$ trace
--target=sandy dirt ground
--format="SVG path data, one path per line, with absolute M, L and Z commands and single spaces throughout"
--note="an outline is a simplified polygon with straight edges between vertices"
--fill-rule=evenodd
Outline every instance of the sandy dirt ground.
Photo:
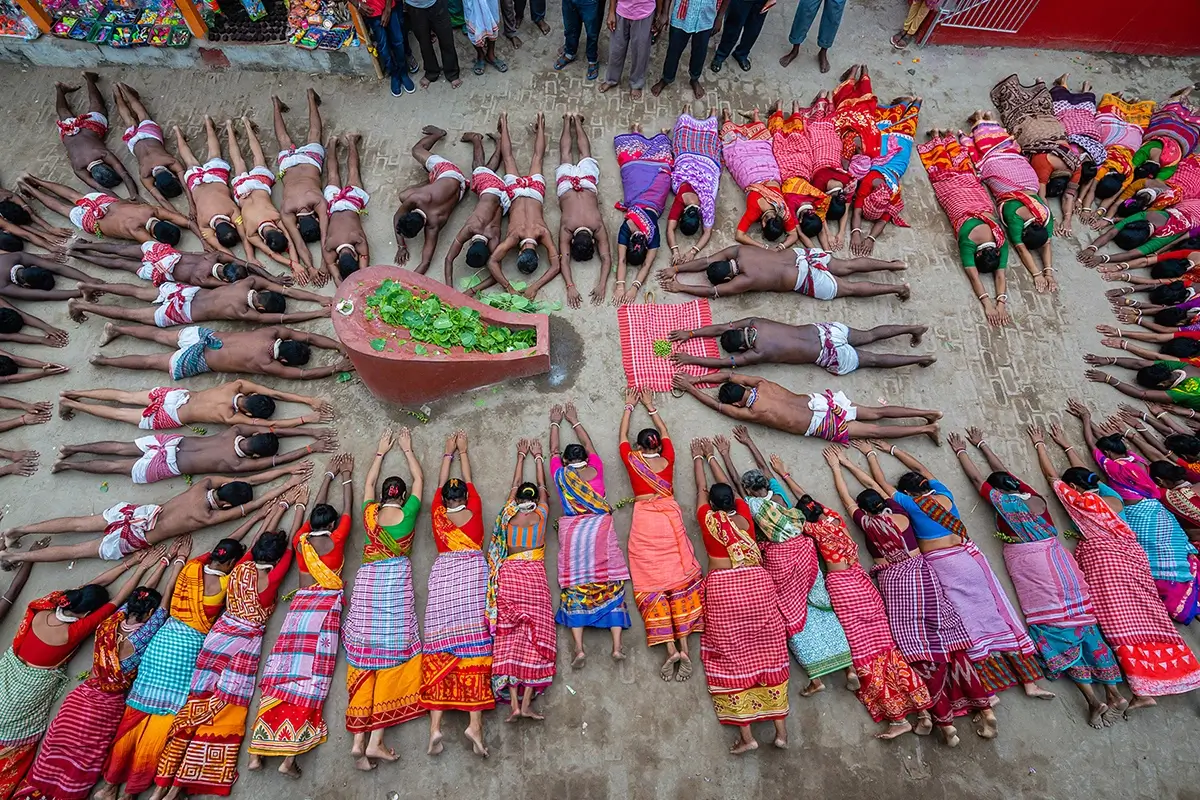
M 1086 726 L 1085 707 L 1075 688 L 1060 680 L 1049 703 L 1006 693 L 998 709 L 1002 733 L 993 743 L 977 739 L 964 719 L 957 751 L 911 735 L 886 744 L 871 738 L 877 728 L 838 677 L 815 699 L 797 698 L 803 672 L 794 669 L 789 752 L 765 748 L 739 759 L 725 753 L 733 734 L 717 725 L 700 671 L 689 684 L 665 684 L 657 677 L 661 655 L 646 648 L 636 614 L 626 663 L 614 664 L 605 655 L 607 632 L 588 631 L 589 663 L 584 671 L 571 671 L 569 634 L 559 631 L 559 676 L 541 703 L 546 722 L 505 725 L 500 712 L 486 715 L 491 759 L 473 758 L 458 714 L 447 717 L 447 751 L 437 759 L 427 757 L 425 720 L 409 722 L 388 735 L 402 759 L 367 775 L 354 771 L 343 721 L 346 699 L 343 660 L 326 706 L 330 741 L 300 760 L 306 774 L 295 784 L 276 774 L 244 772 L 235 791 L 239 796 L 312 798 L 455 797 L 688 798 L 821 796 L 844 792 L 870 798 L 1127 797 L 1196 797 L 1196 697 L 1166 698 L 1157 708 L 1098 732 Z M 928 370 L 863 371 L 835 380 L 817 367 L 767 367 L 756 371 L 798 391 L 839 387 L 861 402 L 944 408 L 946 431 L 983 425 L 996 452 L 1031 483 L 1043 488 L 1023 427 L 1063 420 L 1078 445 L 1079 427 L 1063 412 L 1068 396 L 1079 396 L 1104 411 L 1116 410 L 1117 393 L 1084 381 L 1081 354 L 1100 350 L 1095 323 L 1111 321 L 1100 278 L 1072 258 L 1086 235 L 1052 243 L 1062 291 L 1040 296 L 1014 258 L 1009 272 L 1013 326 L 989 329 L 961 273 L 947 222 L 915 157 L 904 184 L 909 229 L 887 229 L 876 254 L 907 261 L 908 272 L 881 279 L 911 282 L 913 300 L 818 301 L 796 296 L 744 296 L 713 303 L 715 321 L 756 314 L 793 322 L 839 320 L 863 329 L 877 324 L 925 323 L 931 330 L 921 349 L 939 357 Z M 611 138 L 638 121 L 648 130 L 670 126 L 689 94 L 685 83 L 635 103 L 623 89 L 600 95 L 579 64 L 556 74 L 551 68 L 562 25 L 553 8 L 551 36 L 541 37 L 526 23 L 524 49 L 500 48 L 512 71 L 474 77 L 467 40 L 456 40 L 466 79 L 456 92 L 443 82 L 396 100 L 380 83 L 296 74 L 108 70 L 102 76 L 105 89 L 118 79 L 136 85 L 163 127 L 180 124 L 192 142 L 202 141 L 202 118 L 249 115 L 261 125 L 270 151 L 270 95 L 279 92 L 292 106 L 292 131 L 300 137 L 304 89 L 314 84 L 323 97 L 327 132 L 362 131 L 365 186 L 373 196 L 366 222 L 376 262 L 390 262 L 396 243 L 390 224 L 398 190 L 425 177 L 408 152 L 423 125 L 434 123 L 451 131 L 436 151 L 466 165 L 470 149 L 456 139 L 465 130 L 490 130 L 500 111 L 510 112 L 518 161 L 527 162 L 531 146 L 523 126 L 544 110 L 551 139 L 545 172 L 552 175 L 561 114 L 582 111 L 602 170 L 602 208 L 621 198 Z M 828 76 L 818 74 L 811 42 L 788 70 L 779 69 L 794 2 L 776 7 L 753 54 L 754 69 L 704 73 L 708 96 L 696 109 L 767 107 L 776 97 L 806 101 L 857 60 L 870 64 L 879 96 L 922 95 L 921 129 L 964 126 L 971 111 L 987 105 L 990 85 L 1014 71 L 1049 80 L 1066 71 L 1096 88 L 1158 99 L 1200 76 L 1200 61 L 1029 50 L 937 48 L 895 54 L 886 39 L 904 16 L 903 5 L 872 0 L 848 7 Z M 382 428 L 410 423 L 429 485 L 435 481 L 443 437 L 460 426 L 470 431 L 477 480 L 488 515 L 496 513 L 507 489 L 517 437 L 546 436 L 548 407 L 573 398 L 610 468 L 610 500 L 630 494 L 616 457 L 623 379 L 615 310 L 588 306 L 554 314 L 551 374 L 434 403 L 427 425 L 373 398 L 360 382 L 316 381 L 282 388 L 325 396 L 335 405 L 342 449 L 357 456 L 360 484 Z M 159 501 L 184 489 L 182 479 L 134 488 L 127 477 L 50 474 L 60 444 L 137 438 L 135 428 L 81 416 L 6 433 L 0 446 L 39 450 L 43 467 L 33 478 L 0 480 L 5 527 L 58 515 L 96 513 L 117 501 Z M 78 79 L 70 70 L 24 70 L 8 63 L 0 71 L 0 173 L 8 186 L 24 171 L 57 180 L 72 179 L 53 127 L 53 81 Z M 4 389 L 3 394 L 30 400 L 53 400 L 61 390 L 99 387 L 148 388 L 167 381 L 166 376 L 91 366 L 104 321 L 71 322 L 61 304 L 26 305 L 71 333 L 66 351 L 17 346 L 17 352 L 71 365 L 67 375 Z M 989 515 L 961 475 L 950 450 L 919 439 L 911 449 L 955 490 L 973 535 L 1007 583 Z M 813 496 L 836 505 L 818 443 L 761 429 L 754 432 L 764 452 L 780 452 Z M 680 449 L 691 436 L 729 433 L 730 422 L 689 399 L 661 398 L 659 406 Z M 37 567 L 22 600 L 85 581 L 103 567 L 92 561 Z M 713 248 L 729 245 L 743 202 L 731 179 L 723 179 Z M 425 581 L 435 550 L 424 514 L 413 551 L 418 613 L 425 607 Z M 677 470 L 680 501 L 690 519 L 695 495 L 684 455 Z M 348 550 L 346 574 L 352 581 L 362 539 L 359 522 Z M 155 346 L 121 340 L 105 349 L 115 354 L 156 351 Z M 595 276 L 596 262 L 576 267 L 585 296 Z M 88 647 L 69 664 L 72 679 L 89 666 Z M 187 382 L 193 389 L 214 386 L 222 378 L 208 374 Z M 265 639 L 269 649 L 287 608 L 278 609 Z M 199 532 L 197 546 L 212 546 L 222 531 Z M 654 81 L 666 47 L 660 41 L 649 73 Z M 467 217 L 470 199 L 451 221 L 450 236 Z M 628 531 L 629 508 L 617 513 L 622 540 Z M 0 630 L 7 641 L 19 618 L 11 614 Z M 547 299 L 565 299 L 559 282 L 545 289 Z M 545 214 L 554 231 L 559 211 L 552 199 Z M 437 252 L 433 274 L 439 275 L 448 236 Z M 901 339 L 879 352 L 911 352 Z M 558 545 L 550 538 L 546 563 L 554 564 Z M 329 334 L 328 320 L 303 326 Z M 129 159 L 114 131 L 109 143 Z M 132 279 L 95 268 L 110 281 Z

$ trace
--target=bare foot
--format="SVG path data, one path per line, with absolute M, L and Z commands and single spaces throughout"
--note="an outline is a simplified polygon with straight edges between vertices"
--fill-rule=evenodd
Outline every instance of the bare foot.
M 460 138 L 460 142 L 467 143 L 473 143 L 477 141 L 482 141 L 483 137 L 482 134 L 475 132 L 464 132 Z
M 993 714 L 976 714 L 972 721 L 978 723 L 976 730 L 977 735 L 985 739 L 995 739 L 998 733 L 997 723 Z
M 92 800 L 116 800 L 118 786 L 106 783 L 92 795 Z
M 435 135 L 439 137 L 444 137 L 447 132 L 442 128 L 432 125 L 427 125 L 422 128 L 422 134 L 427 136 L 431 135 Z
M 464 733 L 472 743 L 474 753 L 484 758 L 488 757 L 489 753 L 484 743 L 481 731 L 475 731 L 468 727 Z
M 942 735 L 944 743 L 949 747 L 953 748 L 958 746 L 961 741 L 957 734 L 956 728 L 950 724 L 946 726 L 940 726 L 939 729 Z
M 1048 700 L 1052 699 L 1056 696 L 1054 693 L 1039 686 L 1035 683 L 1025 684 L 1024 689 L 1026 696 L 1033 698 Z
M 612 652 L 611 656 L 614 661 L 622 661 L 626 659 L 627 655 L 624 647 L 616 649 Z
M 1095 729 L 1100 729 L 1111 724 L 1105 716 L 1110 709 L 1107 705 L 1103 703 L 1091 710 L 1088 721 L 1089 726 Z
M 788 741 L 786 736 L 781 736 L 776 738 L 773 742 L 773 744 L 776 748 L 785 750 L 788 749 Z
M 1150 697 L 1136 696 L 1129 704 L 1124 713 L 1124 718 L 1129 719 L 1130 712 L 1138 709 L 1151 707 L 1157 705 L 1156 699 Z
M 875 739 L 886 740 L 892 740 L 913 730 L 912 726 L 907 720 L 900 723 L 889 723 L 885 730 L 875 734 Z
M 780 66 L 786 68 L 795 60 L 799 53 L 799 47 L 792 47 L 794 48 L 780 58 L 779 61 Z
M 897 297 L 903 302 L 911 298 L 911 287 L 907 283 L 902 285 L 901 289 L 897 293 Z
M 931 431 L 926 434 L 935 445 L 941 447 L 940 432 L 940 428 L 937 424 L 933 424 Z
M 65 401 L 60 401 L 58 414 L 61 419 L 66 420 L 72 419 L 75 415 L 73 408 L 65 404 L 70 401 L 63 400 Z
M 929 356 L 924 358 L 917 362 L 917 366 L 924 368 L 928 367 L 937 362 L 937 358 L 933 356 Z
M 462 84 L 462 79 L 460 78 L 451 81 L 450 85 L 454 88 L 459 88 Z
M 944 413 L 939 411 L 932 411 L 921 416 L 930 424 L 940 421 L 944 417 Z M 1036 684 L 1032 684 L 1035 688 L 1040 689 Z
M 631 100 L 636 101 L 641 100 L 643 95 L 643 89 L 631 89 Z
M 439 755 L 444 749 L 442 732 L 439 732 L 432 734 L 429 741 L 429 745 L 427 750 L 427 754 L 433 756 Z
M 861 687 L 861 681 L 855 672 L 849 671 L 847 675 L 846 689 L 851 692 L 857 692 Z
M 598 88 L 599 93 L 605 93 L 614 88 L 619 84 L 611 83 L 607 81 L 602 81 Z
M 363 757 L 365 753 L 365 736 L 362 738 L 355 737 L 352 745 L 351 752 L 352 756 L 359 758 Z
M 680 653 L 675 653 L 666 660 L 660 670 L 660 677 L 665 681 L 670 681 L 674 678 L 675 666 L 680 660 Z
M 529 708 L 522 708 L 520 712 L 520 717 L 531 719 L 537 721 L 541 721 L 545 719 L 544 715 L 538 713 Z
M 511 45 L 515 49 L 520 49 L 523 43 L 521 39 L 517 36 L 514 35 L 507 37 Z
M 519 709 L 512 709 L 509 715 L 504 722 L 508 723 L 512 723 L 518 720 L 520 716 L 520 712 Z
M 745 741 L 739 736 L 729 750 L 730 754 L 739 755 L 749 751 L 755 750 L 759 747 L 757 740 Z
M 651 94 L 657 98 L 668 84 L 664 81 L 661 80 L 652 85 L 651 90 Z
M 427 78 L 423 77 L 419 81 L 419 86 L 423 89 L 428 89 L 430 85 L 430 81 Z
M 585 666 L 586 660 L 586 653 L 581 650 L 576 652 L 571 663 L 571 669 L 581 669 Z
M 366 757 L 359 757 L 355 759 L 355 768 L 363 772 L 374 770 L 377 766 L 376 764 Z
M 818 60 L 819 70 L 822 74 L 830 72 L 830 64 L 828 58 L 826 49 L 822 48 L 818 54 Z
M 678 671 L 675 678 L 677 682 L 685 682 L 691 677 L 693 669 L 692 663 L 686 655 L 680 654 L 681 658 Z
M 1123 713 L 1129 707 L 1129 700 L 1122 696 L 1120 700 L 1110 703 L 1110 708 L 1114 711 Z
M 808 686 L 799 693 L 801 697 L 810 697 L 824 690 L 826 685 L 819 679 L 814 678 L 810 682 Z
M 928 735 L 932 732 L 933 724 L 931 717 L 927 713 L 918 717 L 918 723 L 914 729 L 914 733 L 919 736 L 924 736 Z
M 698 100 L 704 98 L 706 94 L 706 91 L 699 80 L 690 80 L 690 86 L 693 92 L 694 97 Z
M 261 770 L 263 766 L 263 760 L 261 755 L 251 754 L 249 760 L 247 767 L 249 770 L 254 771 Z
M 551 29 L 549 25 L 543 20 L 539 20 L 534 23 L 543 35 L 547 35 Z
M 392 748 L 384 746 L 369 746 L 365 749 L 365 755 L 367 758 L 378 759 L 391 762 L 397 761 L 399 757 Z
M 116 325 L 112 323 L 105 323 L 103 330 L 103 335 L 98 346 L 103 347 L 120 337 L 121 334 Z
M 285 759 L 278 769 L 279 773 L 293 780 L 299 780 L 302 775 L 302 771 L 298 765 L 293 761 L 289 761 L 289 759 Z
M 88 318 L 83 312 L 78 309 L 78 300 L 73 298 L 68 301 L 67 308 L 69 317 L 74 321 L 82 323 Z

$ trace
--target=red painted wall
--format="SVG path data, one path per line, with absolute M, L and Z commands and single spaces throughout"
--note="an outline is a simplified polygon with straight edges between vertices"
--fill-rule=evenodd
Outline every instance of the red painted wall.
M 1142 3 L 1135 0 L 1041 0 L 1017 34 L 988 32 L 940 26 L 931 34 L 930 43 L 943 44 L 1065 49 L 1169 56 L 1200 55 L 1200 2 L 1196 0 L 1158 0 L 1153 3 Z

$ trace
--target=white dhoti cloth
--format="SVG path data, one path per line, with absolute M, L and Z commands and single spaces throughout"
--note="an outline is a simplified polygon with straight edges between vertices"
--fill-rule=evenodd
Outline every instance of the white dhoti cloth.
M 101 514 L 107 523 L 104 536 L 99 546 L 99 558 L 106 560 L 119 560 L 134 552 L 150 547 L 145 535 L 154 528 L 162 506 L 152 504 L 137 506 L 123 502 L 108 509 Z
M 495 197 L 500 201 L 502 214 L 507 214 L 511 201 L 506 188 L 505 182 L 496 172 L 485 166 L 475 167 L 472 174 L 471 188 L 479 196 L 490 195 Z
M 238 175 L 232 179 L 231 184 L 235 200 L 239 205 L 251 193 L 255 191 L 263 191 L 270 195 L 275 182 L 275 176 L 268 168 L 259 166 Z
M 837 296 L 837 279 L 829 270 L 831 256 L 828 252 L 813 248 L 795 248 L 797 275 L 794 291 L 821 300 L 831 300 Z
M 140 142 L 150 140 L 158 141 L 160 143 L 164 143 L 164 136 L 161 128 L 155 121 L 147 119 L 134 126 L 127 128 L 121 139 L 126 143 L 131 154 L 133 154 L 135 146 Z
M 558 166 L 555 173 L 556 185 L 556 194 L 560 197 L 570 191 L 589 191 L 597 194 L 600 175 L 599 163 L 593 158 L 585 157 L 577 164 L 563 163 Z
M 199 185 L 211 183 L 228 185 L 232 168 L 228 162 L 220 158 L 213 158 L 201 166 L 190 167 L 184 174 L 185 182 L 189 190 L 193 190 Z
M 849 327 L 842 323 L 835 322 L 831 323 L 813 323 L 820 341 L 821 353 L 815 362 L 834 375 L 844 375 L 856 370 L 859 364 L 859 357 L 855 348 L 848 343 Z
M 831 407 L 828 396 L 821 394 L 809 394 L 808 406 L 812 413 L 812 418 L 805 436 L 818 436 L 825 423 Z M 832 394 L 833 407 L 843 415 L 844 421 L 849 422 L 857 419 L 857 409 L 843 391 L 837 391 Z
M 424 166 L 429 174 L 429 180 L 431 184 L 441 179 L 454 179 L 459 183 L 458 197 L 460 201 L 464 195 L 468 185 L 468 181 L 462 172 L 454 163 L 443 157 L 432 153 L 427 159 Z
M 297 147 L 281 150 L 277 157 L 277 176 L 282 179 L 289 168 L 303 165 L 316 167 L 319 171 L 323 168 L 326 152 L 322 144 L 318 143 L 308 143 Z
M 324 197 L 330 214 L 343 211 L 350 211 L 364 215 L 366 206 L 371 196 L 361 187 L 350 185 L 340 187 L 329 185 L 324 188 Z
M 156 387 L 149 392 L 149 404 L 143 411 L 138 424 L 139 428 L 145 430 L 171 429 L 180 427 L 184 424 L 180 421 L 180 409 L 190 401 L 190 394 L 189 390 L 166 387 Z
M 137 438 L 134 443 L 144 454 L 131 468 L 131 478 L 135 484 L 147 484 L 181 475 L 177 462 L 178 445 L 183 440 L 183 435 L 159 434 Z
M 506 174 L 503 179 L 511 200 L 522 197 L 536 200 L 544 205 L 545 193 L 545 180 L 543 175 L 539 174 L 528 176 L 520 176 L 513 174 Z
M 159 294 L 154 303 L 159 306 L 155 310 L 155 325 L 164 328 L 193 322 L 191 305 L 195 296 L 201 288 L 172 282 L 165 282 L 159 288 Z
M 152 240 L 142 244 L 142 265 L 137 272 L 138 277 L 152 282 L 156 287 L 173 280 L 173 270 L 181 259 L 181 254 L 172 246 Z

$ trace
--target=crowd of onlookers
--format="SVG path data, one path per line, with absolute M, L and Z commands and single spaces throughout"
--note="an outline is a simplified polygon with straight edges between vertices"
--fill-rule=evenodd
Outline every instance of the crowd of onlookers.
M 588 81 L 599 81 L 600 93 L 620 85 L 628 62 L 628 83 L 634 100 L 642 97 L 653 46 L 666 31 L 667 49 L 660 78 L 650 89 L 655 96 L 674 81 L 685 50 L 689 50 L 688 71 L 690 85 L 697 99 L 706 94 L 701 81 L 706 61 L 711 72 L 720 72 L 731 57 L 742 71 L 752 70 L 751 53 L 769 13 L 778 0 L 613 0 L 562 0 L 563 42 L 553 66 L 561 71 L 582 57 L 586 59 Z M 475 50 L 472 72 L 481 76 L 489 66 L 506 73 L 508 66 L 495 50 L 501 32 L 515 50 L 523 45 L 518 31 L 524 20 L 527 2 L 530 17 L 542 36 L 551 34 L 546 0 L 351 0 L 364 16 L 375 43 L 381 67 L 390 78 L 393 96 L 416 91 L 412 76 L 424 66 L 422 88 L 444 77 L 456 88 L 461 82 L 461 70 L 453 34 L 461 28 Z M 795 59 L 819 13 L 818 60 L 821 73 L 830 70 L 827 52 L 834 42 L 847 0 L 798 0 L 790 30 L 791 50 L 778 60 L 785 68 Z M 600 37 L 602 24 L 610 30 L 606 71 L 600 79 Z M 718 42 L 710 60 L 709 45 L 713 38 Z

